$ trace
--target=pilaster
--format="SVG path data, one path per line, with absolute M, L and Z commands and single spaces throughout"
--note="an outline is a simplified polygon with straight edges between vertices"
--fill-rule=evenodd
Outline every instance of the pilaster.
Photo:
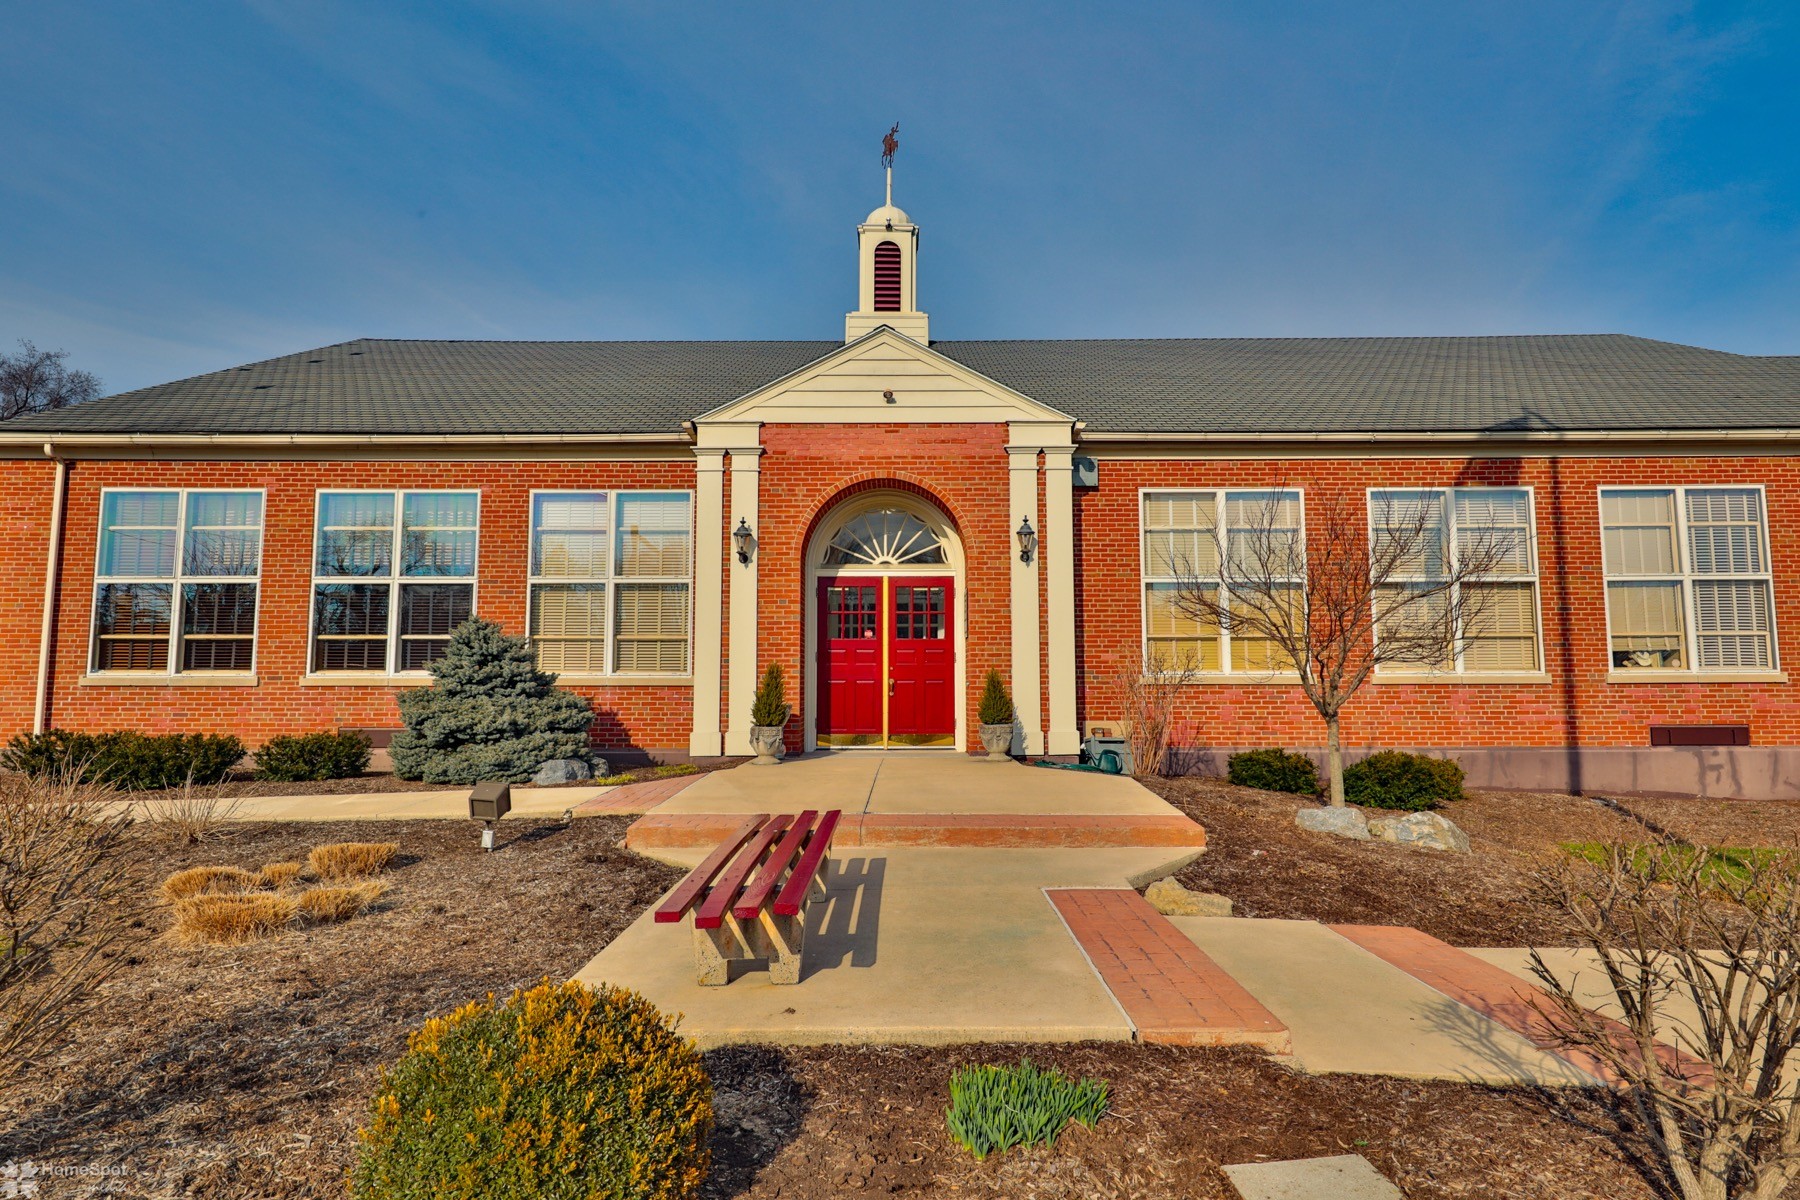
M 1011 687 L 1017 718 L 1013 749 L 1014 754 L 1038 755 L 1044 753 L 1042 725 L 1042 665 L 1040 658 L 1039 555 L 1034 555 L 1030 563 L 1022 562 L 1015 543 L 1011 555 Z M 1037 524 L 1038 472 L 1038 446 L 1008 446 L 1010 529 L 1016 531 L 1025 519 Z
M 1049 715 L 1046 754 L 1070 756 L 1079 752 L 1081 738 L 1077 722 L 1073 521 L 1072 446 L 1044 449 L 1045 495 L 1045 523 L 1040 544 L 1046 580 L 1046 612 L 1048 637 Z
M 752 532 L 752 550 L 747 563 L 739 561 L 735 552 L 730 555 L 728 569 L 731 573 L 729 624 L 729 658 L 727 688 L 727 724 L 724 751 L 731 756 L 753 754 L 750 744 L 751 710 L 758 679 L 757 617 L 758 607 L 758 579 L 761 556 L 756 545 L 756 534 L 760 531 L 759 514 L 760 462 L 763 452 L 760 446 L 734 446 L 730 452 L 732 510 L 728 518 L 733 537 L 741 522 L 748 525 Z
M 723 500 L 724 450 L 717 448 L 696 446 L 695 514 L 694 623 L 692 704 L 693 724 L 688 753 L 696 757 L 717 757 L 724 751 L 720 727 L 723 584 L 724 523 Z

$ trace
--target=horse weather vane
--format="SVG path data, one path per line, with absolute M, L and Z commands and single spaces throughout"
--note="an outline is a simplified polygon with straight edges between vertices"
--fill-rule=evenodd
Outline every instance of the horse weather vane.
M 884 167 L 891 170 L 896 152 L 899 144 L 897 136 L 899 125 L 897 121 L 884 137 L 882 143 L 882 160 Z

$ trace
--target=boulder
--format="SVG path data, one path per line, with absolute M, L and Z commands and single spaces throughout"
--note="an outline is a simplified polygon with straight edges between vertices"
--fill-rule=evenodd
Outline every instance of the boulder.
M 1468 836 L 1451 821 L 1434 812 L 1419 812 L 1399 816 L 1379 818 L 1368 823 L 1369 834 L 1375 839 L 1407 845 L 1465 854 L 1471 852 Z
M 1318 808 L 1302 808 L 1296 813 L 1295 822 L 1299 828 L 1357 840 L 1366 840 L 1370 838 L 1369 824 L 1360 809 L 1345 806 Z
M 585 781 L 594 777 L 593 767 L 582 759 L 562 758 L 548 761 L 541 765 L 533 775 L 532 783 L 537 786 L 551 786 Z
M 1146 898 L 1157 911 L 1165 915 L 1224 917 L 1232 916 L 1233 902 L 1227 897 L 1218 894 L 1193 892 L 1183 886 L 1171 876 L 1151 883 L 1144 893 Z

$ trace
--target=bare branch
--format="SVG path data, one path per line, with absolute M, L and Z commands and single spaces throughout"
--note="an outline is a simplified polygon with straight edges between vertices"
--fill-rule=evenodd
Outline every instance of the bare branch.
M 40 351 L 29 341 L 21 340 L 19 352 L 12 354 L 0 354 L 0 421 L 28 413 L 53 410 L 92 400 L 102 394 L 99 380 L 89 372 L 67 368 L 65 351 Z

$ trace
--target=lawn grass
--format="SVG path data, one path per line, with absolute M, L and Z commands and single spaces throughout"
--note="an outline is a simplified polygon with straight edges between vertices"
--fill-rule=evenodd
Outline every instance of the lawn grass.
M 1706 847 L 1679 845 L 1638 844 L 1630 847 L 1632 869 L 1640 873 L 1655 872 L 1663 874 L 1690 868 L 1698 855 L 1705 855 L 1703 870 L 1710 882 L 1743 882 L 1758 868 L 1782 854 L 1782 850 L 1760 847 Z M 1561 848 L 1572 855 L 1597 865 L 1605 865 L 1611 848 L 1606 842 L 1562 842 Z

